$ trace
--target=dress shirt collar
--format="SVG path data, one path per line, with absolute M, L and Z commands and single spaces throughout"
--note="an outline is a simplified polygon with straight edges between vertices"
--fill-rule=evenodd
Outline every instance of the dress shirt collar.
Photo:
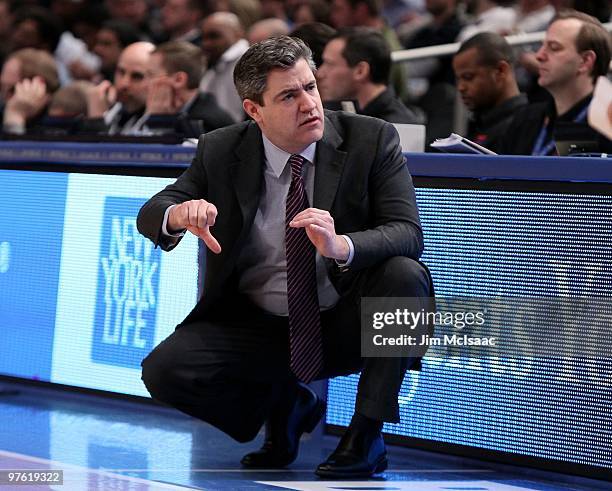
M 249 42 L 245 39 L 240 39 L 226 50 L 221 56 L 220 61 L 227 63 L 232 62 L 240 58 L 249 47 Z
M 283 171 L 291 154 L 279 148 L 275 145 L 262 133 L 262 136 L 264 148 L 264 152 L 267 164 L 272 170 L 275 176 L 279 178 Z M 313 142 L 299 154 L 306 159 L 310 163 L 314 164 L 315 155 L 317 142 Z

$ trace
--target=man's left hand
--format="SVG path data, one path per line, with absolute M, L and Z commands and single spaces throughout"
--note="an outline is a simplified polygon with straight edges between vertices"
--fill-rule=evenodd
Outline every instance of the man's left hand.
M 346 261 L 349 256 L 349 247 L 347 241 L 342 237 L 336 234 L 334 225 L 334 221 L 328 211 L 313 208 L 309 208 L 302 211 L 295 216 L 289 225 L 295 228 L 304 228 L 309 239 L 313 244 L 321 256 L 342 261 Z

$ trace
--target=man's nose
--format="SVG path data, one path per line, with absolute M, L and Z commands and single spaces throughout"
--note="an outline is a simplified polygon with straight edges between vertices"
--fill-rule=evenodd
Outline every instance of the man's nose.
M 313 111 L 317 107 L 316 100 L 315 96 L 304 92 L 301 97 L 300 102 L 300 108 L 302 112 L 309 113 Z
M 536 60 L 540 62 L 544 60 L 545 56 L 545 50 L 543 44 L 536 52 Z

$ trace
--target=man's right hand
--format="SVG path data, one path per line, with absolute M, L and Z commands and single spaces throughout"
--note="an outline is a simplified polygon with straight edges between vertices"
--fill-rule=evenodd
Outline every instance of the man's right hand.
M 42 77 L 36 76 L 31 79 L 25 79 L 15 85 L 15 94 L 7 101 L 4 112 L 4 124 L 21 124 L 25 125 L 27 121 L 35 117 L 41 113 L 50 100 L 50 97 L 46 90 L 46 84 Z
M 205 200 L 191 200 L 172 207 L 168 215 L 167 228 L 168 232 L 173 233 L 183 230 L 187 230 L 204 241 L 208 248 L 213 252 L 217 254 L 221 252 L 221 246 L 214 236 L 210 232 L 209 228 L 215 224 L 216 217 L 218 212 L 215 206 Z
M 88 89 L 86 95 L 87 95 L 88 115 L 89 118 L 99 118 L 103 117 L 105 113 L 116 101 L 117 96 L 115 87 L 110 82 L 105 80 L 99 84 Z

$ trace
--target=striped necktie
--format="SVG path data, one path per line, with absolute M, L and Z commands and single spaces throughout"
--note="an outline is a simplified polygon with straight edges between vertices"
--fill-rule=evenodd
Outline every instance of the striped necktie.
M 290 368 L 298 379 L 306 383 L 312 381 L 321 370 L 323 365 L 321 326 L 317 290 L 315 248 L 306 235 L 305 228 L 293 228 L 288 225 L 298 213 L 309 206 L 302 176 L 302 168 L 306 160 L 301 155 L 292 155 L 287 162 L 291 165 L 291 182 L 286 203 L 286 235 L 287 283 L 290 353 Z

